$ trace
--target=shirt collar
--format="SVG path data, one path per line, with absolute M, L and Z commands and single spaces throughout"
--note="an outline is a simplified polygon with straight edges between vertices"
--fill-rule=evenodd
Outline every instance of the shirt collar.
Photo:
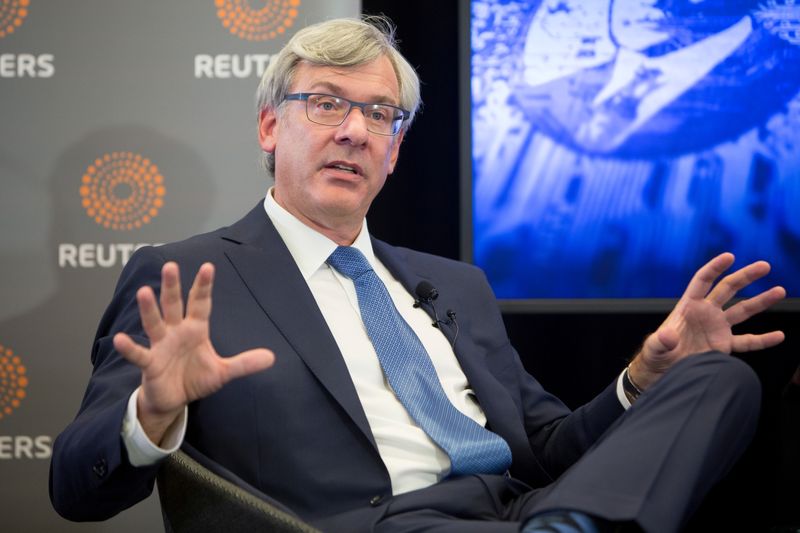
M 696 71 L 706 73 L 733 53 L 746 39 L 752 32 L 752 22 L 750 16 L 744 16 L 738 22 L 719 32 L 682 48 L 659 57 L 650 58 L 640 53 L 623 48 L 619 50 L 619 62 L 629 63 L 631 71 L 640 66 L 655 69 L 674 74 L 679 77 L 682 72 L 685 77 L 687 72 L 692 72 Z
M 306 225 L 295 217 L 276 202 L 273 196 L 273 188 L 270 188 L 264 201 L 264 209 L 284 242 L 306 281 L 312 276 L 323 266 L 330 255 L 338 246 L 334 241 Z M 371 265 L 375 266 L 375 259 L 365 218 L 362 228 L 352 246 L 360 250 Z

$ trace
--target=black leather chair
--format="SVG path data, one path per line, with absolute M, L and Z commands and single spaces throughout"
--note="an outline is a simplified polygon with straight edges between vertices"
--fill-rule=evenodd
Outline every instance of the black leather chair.
M 158 490 L 166 533 L 208 533 L 265 532 L 288 533 L 321 533 L 316 529 L 309 526 L 283 505 L 259 491 L 188 445 L 184 445 L 182 449 L 169 456 L 161 466 L 157 479 Z

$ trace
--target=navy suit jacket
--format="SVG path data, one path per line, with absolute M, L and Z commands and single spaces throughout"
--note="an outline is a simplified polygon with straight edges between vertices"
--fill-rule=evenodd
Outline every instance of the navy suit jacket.
M 231 383 L 215 394 L 189 405 L 187 443 L 322 529 L 366 530 L 383 515 L 391 495 L 391 484 L 344 360 L 296 264 L 260 204 L 235 225 L 173 244 L 138 251 L 124 268 L 111 302 L 99 326 L 92 353 L 94 370 L 78 415 L 55 441 L 51 469 L 51 499 L 60 514 L 74 520 L 101 520 L 145 498 L 151 492 L 158 466 L 138 468 L 129 465 L 120 432 L 128 398 L 140 382 L 140 371 L 113 350 L 112 336 L 122 330 L 146 345 L 134 296 L 138 287 L 149 285 L 159 292 L 161 266 L 171 259 L 181 266 L 182 287 L 186 293 L 199 266 L 208 260 L 216 266 L 210 333 L 215 348 L 223 357 L 256 347 L 268 347 L 277 354 L 274 367 Z M 513 454 L 512 475 L 536 488 L 548 484 L 584 453 L 622 411 L 612 385 L 586 405 L 572 412 L 528 374 L 509 342 L 495 299 L 482 272 L 470 265 L 390 245 L 373 238 L 375 254 L 412 295 L 419 281 L 426 280 L 439 289 L 438 309 L 456 311 L 459 331 L 454 344 L 456 356 L 487 418 L 489 428 L 507 440 Z M 446 326 L 442 330 L 453 341 L 455 328 Z

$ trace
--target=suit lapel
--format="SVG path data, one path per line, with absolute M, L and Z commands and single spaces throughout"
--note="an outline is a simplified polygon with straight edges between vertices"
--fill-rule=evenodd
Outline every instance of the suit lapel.
M 248 215 L 223 233 L 223 238 L 241 245 L 228 251 L 226 255 L 260 306 L 322 385 L 349 415 L 373 445 L 376 446 L 371 430 L 341 353 L 307 285 L 287 248 L 259 203 Z
M 430 281 L 435 287 L 436 285 L 428 273 L 418 271 L 411 263 L 408 250 L 392 246 L 380 240 L 373 237 L 371 239 L 373 250 L 376 256 L 409 293 L 416 297 L 416 288 L 419 283 L 423 281 Z M 433 319 L 434 315 L 429 306 L 421 306 Z
M 489 370 L 485 359 L 487 355 L 483 349 L 476 347 L 469 333 L 472 318 L 469 313 L 457 314 L 458 329 L 452 325 L 445 325 L 440 328 L 452 345 L 457 359 L 488 420 L 492 430 L 507 437 L 519 433 L 519 419 L 515 415 L 517 409 L 508 391 Z M 418 283 L 425 280 L 441 290 L 434 304 L 440 320 L 445 320 L 447 310 L 451 309 L 457 312 L 464 308 L 454 290 L 441 291 L 445 284 L 443 280 L 437 279 L 441 272 L 420 272 L 407 250 L 391 246 L 384 242 L 373 238 L 372 243 L 376 255 L 402 285 L 413 295 Z M 423 305 L 423 307 L 433 320 L 434 314 L 430 306 Z

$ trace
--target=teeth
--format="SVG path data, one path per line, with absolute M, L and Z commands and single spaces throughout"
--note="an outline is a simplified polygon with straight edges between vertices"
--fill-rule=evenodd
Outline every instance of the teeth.
M 338 164 L 332 165 L 333 168 L 336 168 L 341 170 L 348 171 L 352 173 L 356 173 L 356 171 L 354 168 Z

